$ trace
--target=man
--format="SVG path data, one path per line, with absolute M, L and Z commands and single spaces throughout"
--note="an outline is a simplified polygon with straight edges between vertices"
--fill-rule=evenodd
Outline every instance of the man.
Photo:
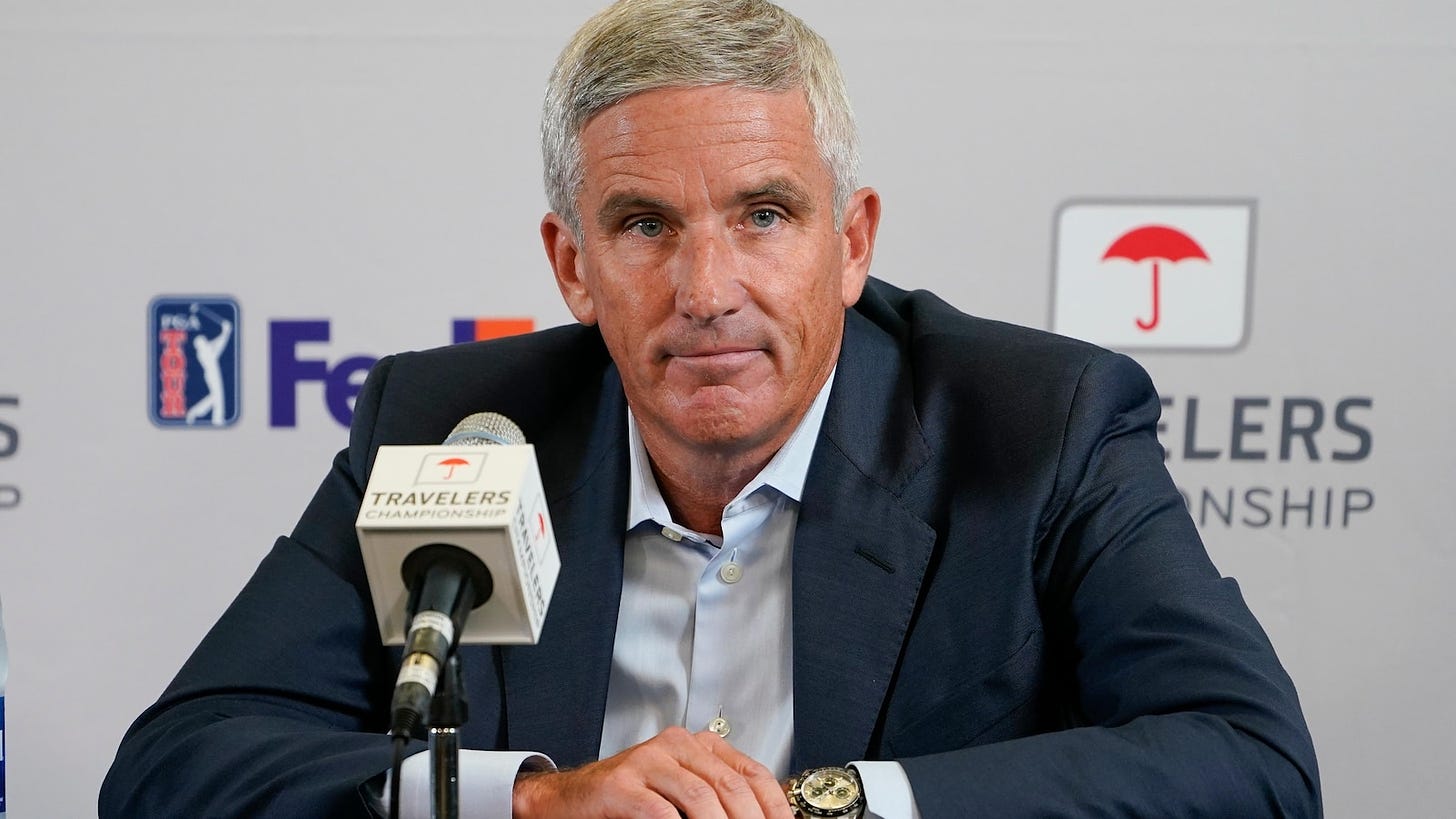
M 380 647 L 352 525 L 378 445 L 437 443 L 464 414 L 490 408 L 517 420 L 536 446 L 564 565 L 539 646 L 463 650 L 472 716 L 462 777 L 467 806 L 481 816 L 790 817 L 790 792 L 801 815 L 859 815 L 865 810 L 884 816 L 1317 815 L 1316 763 L 1292 686 L 1232 582 L 1218 578 L 1164 469 L 1154 429 L 1161 406 L 1145 375 L 1129 360 L 1068 339 L 967 317 L 927 294 L 903 292 L 868 278 L 881 204 L 874 190 L 855 187 L 855 137 L 839 72 L 823 40 L 768 2 L 625 0 L 589 21 L 562 55 L 549 87 L 542 134 L 551 209 L 540 230 L 562 294 L 581 326 L 385 359 L 359 396 L 351 441 L 291 537 L 283 538 L 162 698 L 130 730 L 102 793 L 102 815 L 364 815 L 361 788 L 377 787 L 389 753 L 382 736 L 397 655 Z

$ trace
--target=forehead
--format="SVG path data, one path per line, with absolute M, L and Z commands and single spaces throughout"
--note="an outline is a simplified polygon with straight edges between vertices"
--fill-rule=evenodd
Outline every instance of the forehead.
M 814 138 L 812 117 L 803 91 L 770 92 L 720 85 L 707 87 L 662 89 L 635 94 L 595 115 L 583 128 L 581 139 L 585 188 L 598 192 L 633 180 L 711 186 L 758 174 L 793 175 L 808 186 L 828 180 Z

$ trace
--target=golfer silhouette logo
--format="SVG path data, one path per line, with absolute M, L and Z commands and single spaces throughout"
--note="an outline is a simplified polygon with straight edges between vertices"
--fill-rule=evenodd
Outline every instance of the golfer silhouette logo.
M 221 330 L 211 339 L 199 333 L 192 337 L 196 360 L 202 372 L 207 394 L 189 409 L 185 417 L 186 423 L 192 424 L 204 416 L 210 416 L 210 422 L 217 427 L 225 423 L 226 387 L 220 363 L 223 353 L 231 339 L 233 328 L 233 322 L 194 303 L 191 311 L 205 313 Z

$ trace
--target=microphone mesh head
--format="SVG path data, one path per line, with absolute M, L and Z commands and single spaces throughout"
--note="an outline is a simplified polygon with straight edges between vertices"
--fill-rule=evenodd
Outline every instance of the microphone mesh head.
M 457 424 L 452 432 L 444 441 L 444 445 L 474 446 L 497 445 L 523 445 L 527 443 L 524 434 L 517 424 L 501 414 L 490 412 L 479 412 L 466 417 Z

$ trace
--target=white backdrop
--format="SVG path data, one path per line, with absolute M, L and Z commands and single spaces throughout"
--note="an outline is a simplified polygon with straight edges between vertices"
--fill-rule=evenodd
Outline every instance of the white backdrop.
M 271 427 L 270 336 L 287 320 L 327 320 L 331 340 L 297 345 L 297 357 L 327 362 L 449 343 L 455 318 L 531 317 L 539 328 L 568 321 L 539 250 L 538 100 L 552 59 L 597 0 L 399 3 L 320 0 L 231 4 L 162 0 L 97 5 L 70 0 L 0 0 L 0 589 L 10 646 L 6 763 L 14 817 L 86 816 L 125 726 L 155 698 L 279 533 L 288 531 L 345 438 L 316 381 L 296 385 L 297 423 Z M 844 64 L 865 141 L 863 181 L 880 189 L 886 208 L 874 273 L 903 286 L 930 288 L 969 312 L 1050 328 L 1054 290 L 1078 276 L 1125 276 L 1127 321 L 1146 311 L 1147 262 L 1102 262 L 1060 217 L 1067 202 L 1090 202 L 1114 223 L 1120 208 L 1248 202 L 1247 233 L 1205 240 L 1210 259 L 1164 264 L 1162 304 L 1169 328 L 1201 309 L 1184 288 L 1204 271 L 1247 289 L 1242 344 L 1232 349 L 1134 349 L 1165 395 L 1165 445 L 1216 563 L 1240 581 L 1296 682 L 1316 740 L 1330 817 L 1445 815 L 1455 794 L 1448 753 L 1456 720 L 1452 532 L 1442 522 L 1456 471 L 1451 353 L 1449 236 L 1456 176 L 1456 8 L 1443 0 L 960 3 L 914 0 L 892 5 L 805 0 L 788 4 L 829 39 Z M 240 417 L 223 429 L 162 429 L 149 420 L 152 299 L 228 295 L 239 305 Z M 1211 248 L 1242 243 L 1247 264 Z

